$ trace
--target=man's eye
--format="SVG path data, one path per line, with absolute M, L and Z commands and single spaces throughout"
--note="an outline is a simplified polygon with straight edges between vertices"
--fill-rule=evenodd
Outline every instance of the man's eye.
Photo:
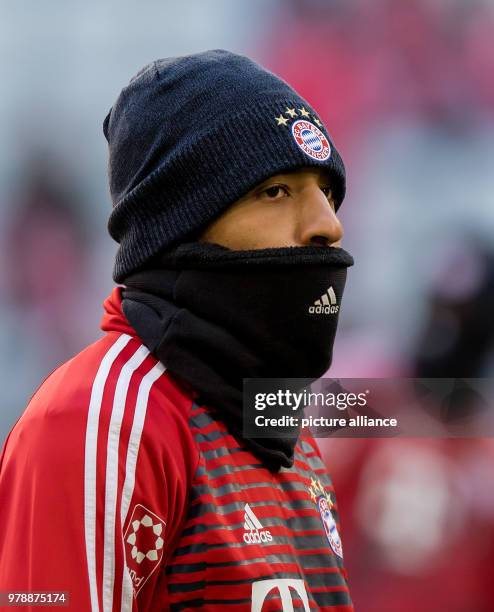
M 328 186 L 322 186 L 321 189 L 325 195 L 328 199 L 331 199 L 332 195 L 332 191 L 330 187 Z
M 286 189 L 279 185 L 274 185 L 264 190 L 264 193 L 270 198 L 275 198 L 282 194 L 282 193 L 286 193 Z

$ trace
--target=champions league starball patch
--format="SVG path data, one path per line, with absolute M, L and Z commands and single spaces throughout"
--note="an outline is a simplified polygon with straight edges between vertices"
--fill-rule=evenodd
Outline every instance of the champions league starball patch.
M 332 513 L 331 510 L 334 505 L 329 495 L 319 481 L 311 478 L 311 484 L 308 488 L 312 499 L 316 504 L 319 511 L 326 536 L 333 552 L 341 558 L 343 557 L 342 545 L 337 526 Z
M 331 148 L 328 140 L 322 131 L 315 125 L 311 122 L 304 119 L 299 119 L 292 124 L 291 129 L 294 140 L 302 151 L 314 159 L 321 161 L 327 160 L 331 154 Z
M 164 533 L 166 525 L 165 521 L 141 504 L 135 504 L 127 529 L 124 535 L 125 551 L 127 567 L 133 584 L 135 595 L 137 595 L 150 576 L 159 566 L 163 555 L 164 543 Z

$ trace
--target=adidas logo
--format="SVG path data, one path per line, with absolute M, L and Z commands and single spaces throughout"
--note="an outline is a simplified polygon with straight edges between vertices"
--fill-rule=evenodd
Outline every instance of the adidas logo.
M 311 314 L 335 314 L 339 312 L 339 308 L 334 290 L 331 285 L 324 294 L 320 298 L 315 301 L 313 305 L 308 308 L 308 312 Z
M 272 536 L 269 530 L 264 529 L 262 525 L 250 507 L 248 503 L 246 503 L 244 509 L 245 513 L 244 518 L 244 531 L 243 539 L 246 544 L 251 544 L 255 543 L 268 542 L 272 541 Z

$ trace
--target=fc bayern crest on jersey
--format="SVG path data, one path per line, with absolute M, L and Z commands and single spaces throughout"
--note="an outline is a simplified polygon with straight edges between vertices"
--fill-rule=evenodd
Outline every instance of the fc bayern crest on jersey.
M 325 161 L 331 156 L 331 148 L 328 139 L 320 129 L 311 122 L 304 119 L 299 119 L 292 124 L 291 128 L 294 139 L 300 149 L 310 157 L 320 161 Z
M 341 558 L 343 558 L 342 544 L 334 517 L 331 511 L 334 505 L 329 494 L 317 478 L 311 478 L 311 484 L 307 487 L 310 494 L 311 499 L 316 503 L 328 541 L 333 552 Z
M 318 507 L 326 534 L 330 545 L 335 554 L 336 554 L 341 558 L 343 558 L 342 545 L 336 524 L 327 500 L 325 497 L 321 496 L 317 499 Z

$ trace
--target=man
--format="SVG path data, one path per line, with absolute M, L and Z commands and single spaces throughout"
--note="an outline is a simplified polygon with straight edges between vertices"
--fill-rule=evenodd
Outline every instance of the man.
M 217 50 L 184 57 L 159 60 L 142 69 L 122 92 L 103 123 L 109 146 L 109 176 L 114 207 L 109 224 L 110 234 L 120 243 L 113 276 L 118 286 L 106 301 L 102 328 L 107 334 L 56 370 L 38 390 L 6 441 L 0 471 L 2 542 L 0 550 L 0 591 L 66 591 L 73 610 L 336 610 L 353 611 L 343 564 L 334 492 L 311 432 L 301 429 L 298 436 L 258 438 L 246 435 L 242 426 L 242 381 L 248 377 L 319 377 L 329 368 L 337 318 L 335 308 L 312 314 L 314 302 L 340 304 L 350 256 L 339 247 L 343 229 L 336 213 L 345 193 L 344 166 L 321 121 L 311 106 L 283 81 L 243 56 Z

